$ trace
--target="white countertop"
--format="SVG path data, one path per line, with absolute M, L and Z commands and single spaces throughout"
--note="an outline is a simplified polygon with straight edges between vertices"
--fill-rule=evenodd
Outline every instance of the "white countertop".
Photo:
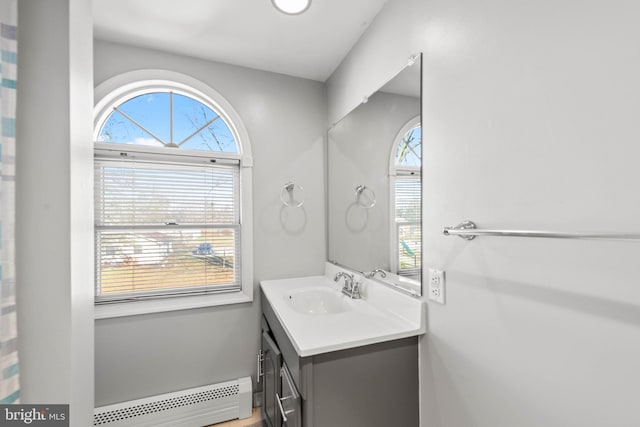
M 357 280 L 362 280 L 362 299 L 356 300 L 341 294 L 342 279 L 339 284 L 333 281 L 336 272 L 345 270 L 328 262 L 324 276 L 311 276 L 296 278 L 261 281 L 261 288 L 299 356 L 303 357 L 424 334 L 426 330 L 426 305 L 418 298 L 405 295 L 382 284 L 356 276 Z M 310 314 L 297 311 L 286 301 L 292 291 L 297 292 L 304 289 L 332 289 L 340 298 L 340 303 L 347 307 L 346 311 L 338 313 Z

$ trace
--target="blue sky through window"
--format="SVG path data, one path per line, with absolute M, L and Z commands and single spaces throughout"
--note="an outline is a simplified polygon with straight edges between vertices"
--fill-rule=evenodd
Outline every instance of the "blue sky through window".
M 163 141 L 170 141 L 170 93 L 152 93 L 135 97 L 125 102 L 116 108 L 128 116 Z
M 396 156 L 396 165 L 401 166 L 410 166 L 421 167 L 421 126 L 416 126 L 408 131 L 403 137 L 403 140 L 398 145 Z
M 155 92 L 137 96 L 126 101 L 115 107 L 99 131 L 98 142 L 104 142 L 153 146 L 169 146 L 192 150 L 237 153 L 239 150 L 235 139 L 226 122 L 214 110 L 197 100 L 184 95 L 167 92 Z

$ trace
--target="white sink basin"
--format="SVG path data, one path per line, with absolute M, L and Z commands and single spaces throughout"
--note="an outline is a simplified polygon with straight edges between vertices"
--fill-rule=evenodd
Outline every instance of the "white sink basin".
M 357 276 L 357 280 L 362 282 L 362 299 L 353 300 L 341 293 L 343 282 L 337 283 L 332 279 L 340 270 L 336 265 L 326 263 L 324 276 L 313 276 L 261 281 L 261 289 L 263 294 L 285 331 L 299 356 L 303 357 L 423 334 L 426 330 L 426 320 L 425 305 L 420 299 L 402 294 L 383 284 Z
M 285 300 L 289 306 L 299 313 L 314 315 L 321 315 L 341 313 L 351 309 L 346 301 L 348 297 L 328 287 L 319 287 L 315 288 L 311 288 L 295 290 L 284 295 Z

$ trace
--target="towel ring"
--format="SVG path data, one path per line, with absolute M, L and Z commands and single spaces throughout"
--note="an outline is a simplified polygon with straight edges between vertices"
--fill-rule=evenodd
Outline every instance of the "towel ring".
M 376 205 L 376 197 L 374 192 L 369 188 L 363 185 L 357 185 L 355 193 L 355 201 L 358 206 L 362 208 L 369 209 Z
M 280 193 L 280 198 L 283 205 L 289 207 L 298 208 L 302 206 L 304 202 L 304 190 L 302 186 L 290 181 L 285 183 Z M 302 199 L 298 200 L 294 197 L 294 191 L 297 191 L 302 195 Z

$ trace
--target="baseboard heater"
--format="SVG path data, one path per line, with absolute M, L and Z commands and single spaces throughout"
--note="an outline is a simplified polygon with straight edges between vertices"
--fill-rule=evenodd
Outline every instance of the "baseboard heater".
M 252 414 L 252 384 L 249 376 L 235 380 L 141 399 L 95 408 L 94 413 L 94 426 L 115 427 L 200 427 L 234 419 L 250 418 Z

